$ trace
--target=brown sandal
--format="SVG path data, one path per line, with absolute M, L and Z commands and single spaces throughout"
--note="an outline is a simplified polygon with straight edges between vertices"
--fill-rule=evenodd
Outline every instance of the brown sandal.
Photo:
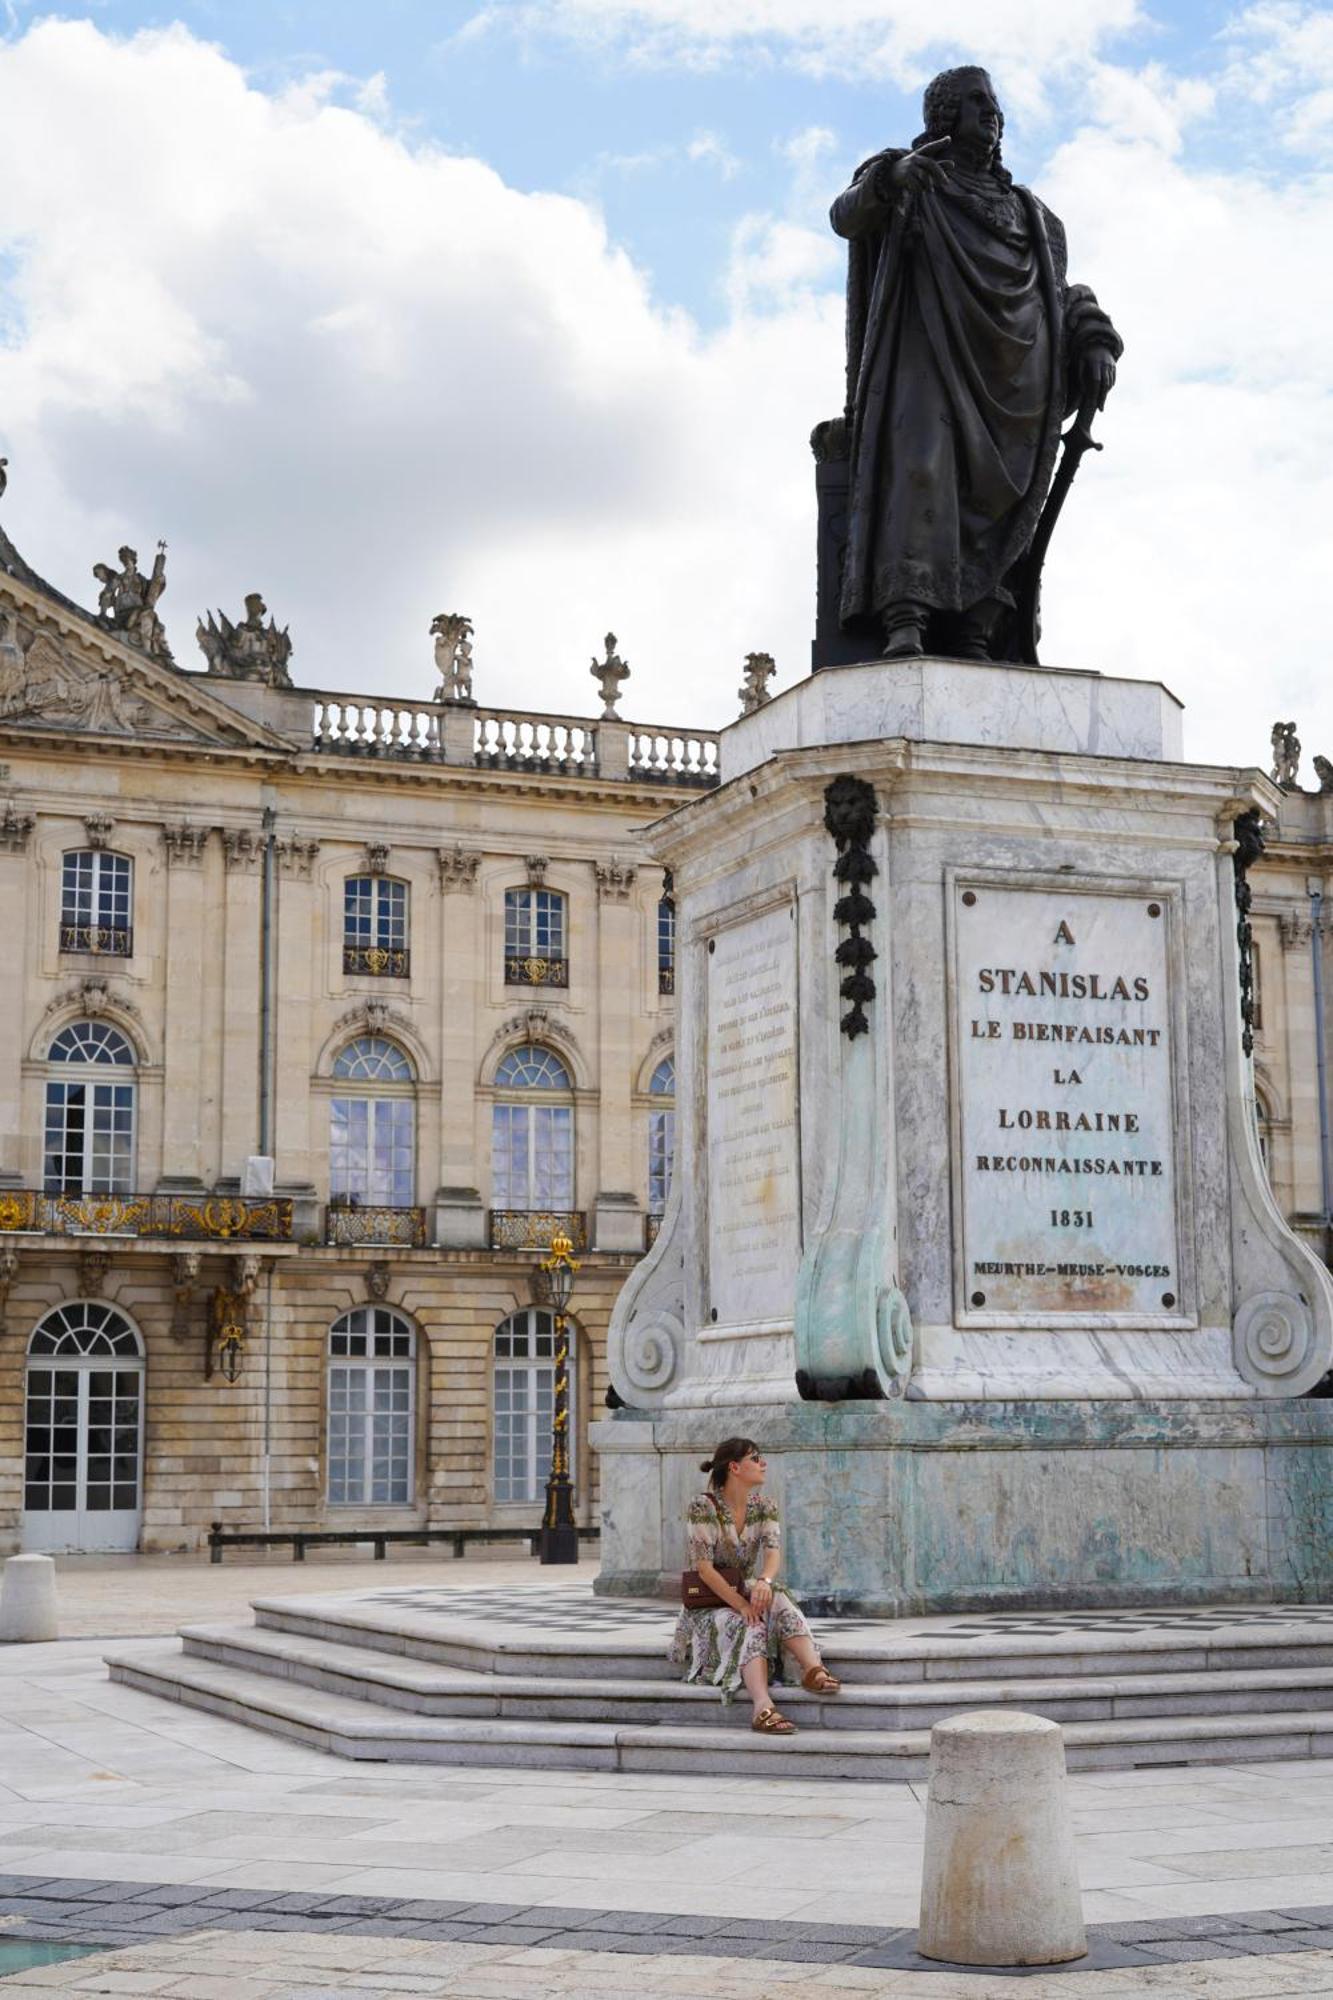
M 841 1681 L 824 1668 L 822 1664 L 817 1664 L 809 1669 L 802 1675 L 801 1684 L 808 1692 L 818 1695 L 834 1695 L 841 1691 Z
M 780 1736 L 789 1736 L 795 1733 L 795 1726 L 774 1707 L 769 1706 L 754 1717 L 751 1724 L 752 1730 L 760 1734 Z

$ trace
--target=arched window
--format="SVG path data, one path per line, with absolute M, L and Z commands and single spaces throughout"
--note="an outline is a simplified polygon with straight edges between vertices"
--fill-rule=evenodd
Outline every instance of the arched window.
M 414 1497 L 415 1332 L 403 1314 L 382 1306 L 362 1306 L 345 1313 L 334 1322 L 329 1333 L 328 1497 L 331 1504 L 356 1506 L 410 1504 Z
M 558 892 L 529 887 L 505 892 L 505 978 L 506 984 L 568 986 L 566 898 Z
M 47 1192 L 84 1193 L 125 1193 L 133 1190 L 135 1122 L 134 1051 L 117 1029 L 99 1021 L 79 1020 L 66 1027 L 53 1040 L 47 1053 L 53 1072 L 46 1083 L 44 1170 L 43 1185 Z
M 80 1301 L 55 1308 L 42 1318 L 30 1339 L 26 1382 L 23 1546 L 32 1550 L 116 1550 L 138 1546 L 142 1444 L 142 1346 L 134 1328 L 121 1312 L 100 1301 Z
M 492 1133 L 492 1206 L 498 1210 L 573 1210 L 574 1200 L 572 1083 L 568 1071 L 552 1051 L 530 1044 L 507 1051 L 496 1070 Z
M 549 1311 L 529 1307 L 510 1316 L 497 1328 L 494 1338 L 494 1373 L 493 1396 L 495 1449 L 494 1491 L 497 1502 L 538 1502 L 550 1472 L 554 1391 L 555 1320 Z M 569 1404 L 571 1412 L 576 1409 L 574 1343 L 571 1338 Z
M 649 1115 L 648 1210 L 650 1215 L 660 1217 L 665 1209 L 670 1190 L 674 1165 L 675 1127 L 674 1095 L 675 1091 L 674 1058 L 666 1057 L 656 1066 L 649 1084 L 649 1093 L 655 1101 Z
M 330 1102 L 330 1195 L 338 1203 L 390 1207 L 412 1207 L 415 1190 L 415 1077 L 412 1064 L 400 1048 L 381 1036 L 368 1035 L 357 1038 L 340 1051 L 333 1064 L 333 1077 L 359 1087 L 338 1092 Z
M 676 910 L 673 888 L 672 871 L 664 872 L 663 891 L 657 907 L 657 945 L 658 989 L 660 994 L 674 994 L 675 986 Z
M 409 885 L 401 880 L 368 874 L 348 877 L 344 885 L 344 933 L 343 968 L 345 973 L 407 978 L 410 971 L 409 938 Z
M 63 856 L 60 929 L 60 951 L 95 952 L 128 958 L 132 953 L 132 861 L 126 856 L 93 849 L 66 852 Z

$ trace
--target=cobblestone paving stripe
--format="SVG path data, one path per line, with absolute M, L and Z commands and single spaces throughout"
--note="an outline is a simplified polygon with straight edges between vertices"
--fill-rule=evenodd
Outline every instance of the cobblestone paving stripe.
M 217 1888 L 26 1876 L 0 1876 L 0 1915 L 9 1917 L 6 1940 L 57 1940 L 121 1949 L 186 1941 L 202 1932 L 300 1937 L 317 1948 L 320 1941 L 393 1940 L 409 1953 L 434 1943 L 527 1949 L 536 1954 L 571 1952 L 800 1964 L 972 1975 L 977 1969 L 944 1966 L 922 1958 L 915 1950 L 915 1931 L 899 1927 L 495 1903 Z M 1089 1925 L 1089 1955 L 1068 1971 L 1089 1972 L 1270 1957 L 1299 1950 L 1333 1957 L 1333 1905 L 1265 1912 L 1153 1918 Z M 990 1976 L 1025 1977 L 1052 1970 L 1035 1968 L 994 1969 Z

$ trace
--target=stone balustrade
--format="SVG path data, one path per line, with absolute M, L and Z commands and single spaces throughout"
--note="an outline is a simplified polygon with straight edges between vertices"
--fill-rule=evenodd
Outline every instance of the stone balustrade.
M 313 747 L 317 752 L 426 761 L 444 761 L 442 707 L 431 702 L 389 700 L 363 695 L 329 693 L 315 695 Z
M 481 768 L 529 770 L 567 775 L 598 776 L 598 745 L 599 725 L 585 718 L 493 709 L 474 709 L 472 713 L 475 731 L 473 761 Z
M 424 702 L 324 691 L 312 694 L 312 748 L 318 753 L 473 766 L 480 768 L 706 788 L 719 782 L 718 735 L 711 732 L 508 708 L 480 707 L 468 702 Z
M 631 779 L 704 787 L 715 786 L 719 780 L 718 735 L 714 732 L 686 732 L 655 725 L 629 724 L 628 773 Z

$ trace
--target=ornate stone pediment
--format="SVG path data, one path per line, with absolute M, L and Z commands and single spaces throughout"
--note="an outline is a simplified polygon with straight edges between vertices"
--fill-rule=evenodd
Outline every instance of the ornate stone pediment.
M 287 748 L 285 741 L 191 684 L 195 677 L 134 651 L 118 638 L 99 635 L 92 619 L 86 634 L 71 615 L 67 622 L 43 615 L 45 607 L 31 609 L 6 593 L 0 597 L 0 729 L 18 728 L 155 741 L 182 741 L 204 746 Z

